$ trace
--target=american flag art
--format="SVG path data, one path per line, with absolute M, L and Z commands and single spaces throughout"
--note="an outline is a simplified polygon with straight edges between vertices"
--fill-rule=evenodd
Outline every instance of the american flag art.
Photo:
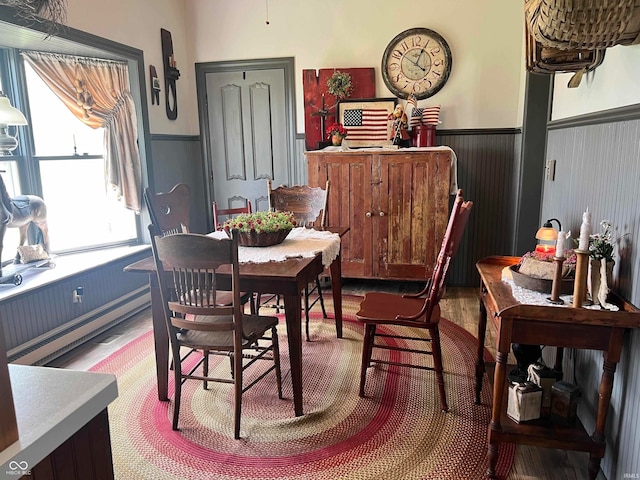
M 347 139 L 351 142 L 354 141 L 383 141 L 388 139 L 388 121 L 389 111 L 383 108 L 379 109 L 371 108 L 346 108 L 343 113 L 343 124 L 348 131 Z

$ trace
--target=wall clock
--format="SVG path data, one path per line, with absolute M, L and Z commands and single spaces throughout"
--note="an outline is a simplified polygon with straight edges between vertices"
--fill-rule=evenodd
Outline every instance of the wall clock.
M 443 37 L 435 31 L 425 28 L 413 28 L 402 32 L 392 39 L 385 49 L 382 60 L 382 71 L 383 79 L 389 90 L 399 97 L 405 99 L 411 94 L 415 95 L 417 99 L 424 99 L 432 96 L 440 90 L 448 80 L 452 66 L 452 56 L 449 46 Z

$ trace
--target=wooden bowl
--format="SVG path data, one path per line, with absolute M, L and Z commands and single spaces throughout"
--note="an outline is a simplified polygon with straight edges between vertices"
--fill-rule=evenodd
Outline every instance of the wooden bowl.
M 519 266 L 517 265 L 513 265 L 509 267 L 514 282 L 517 286 L 538 292 L 550 294 L 552 287 L 552 280 L 543 279 L 531 277 L 527 275 L 522 274 L 518 272 Z M 562 280 L 562 284 L 560 290 L 560 294 L 569 295 L 573 293 L 574 285 L 574 278 L 566 278 Z
M 253 247 L 262 247 L 274 245 L 281 243 L 287 236 L 292 229 L 287 229 L 285 230 L 281 230 L 274 232 L 266 232 L 258 233 L 254 231 L 246 232 L 238 232 L 238 237 L 239 245 Z

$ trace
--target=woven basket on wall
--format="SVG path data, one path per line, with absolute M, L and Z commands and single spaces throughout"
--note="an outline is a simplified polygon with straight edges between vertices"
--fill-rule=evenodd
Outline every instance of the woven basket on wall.
M 526 26 L 526 66 L 527 70 L 535 73 L 548 74 L 552 74 L 558 72 L 567 72 L 590 71 L 594 69 L 603 62 L 606 49 L 584 50 L 561 50 L 556 48 L 544 46 L 537 41 L 529 31 L 528 26 Z
M 552 47 L 544 46 L 536 40 L 529 30 L 528 25 L 525 25 L 526 43 L 526 66 L 527 70 L 535 73 L 548 74 L 552 74 L 558 72 L 584 72 L 593 70 L 603 62 L 606 49 L 584 50 L 562 50 Z
M 590 50 L 607 48 L 618 44 L 625 45 L 640 43 L 640 0 L 525 0 L 525 18 L 532 35 L 541 46 L 563 50 Z

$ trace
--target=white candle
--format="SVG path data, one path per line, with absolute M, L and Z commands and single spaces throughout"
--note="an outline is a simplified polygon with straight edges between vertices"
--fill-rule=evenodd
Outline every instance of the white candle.
M 589 247 L 589 239 L 591 232 L 591 211 L 590 213 L 587 206 L 587 210 L 583 214 L 583 219 L 580 230 L 579 245 L 579 249 L 583 251 L 587 251 Z
M 566 237 L 567 239 L 566 234 L 564 231 L 560 231 L 558 234 L 556 246 L 556 251 L 555 256 L 560 258 L 564 256 L 565 245 Z

